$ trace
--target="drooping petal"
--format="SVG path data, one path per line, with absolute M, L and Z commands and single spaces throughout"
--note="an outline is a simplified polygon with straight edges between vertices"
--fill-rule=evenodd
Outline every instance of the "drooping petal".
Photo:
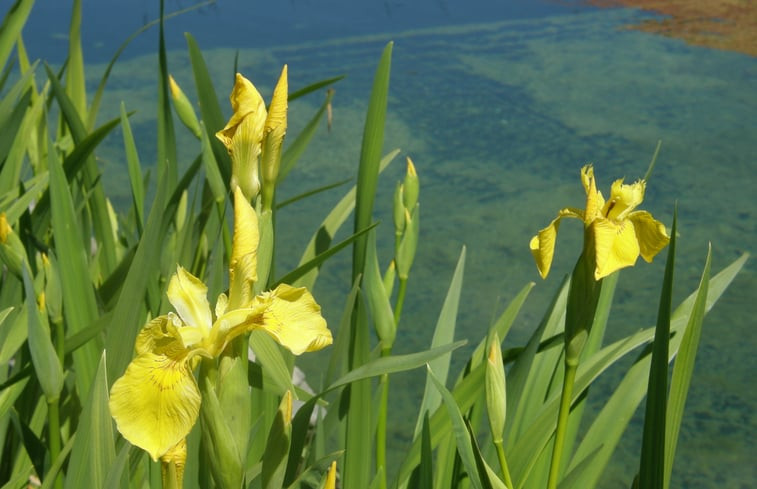
M 664 224 L 654 219 L 650 213 L 645 211 L 637 211 L 629 214 L 628 220 L 632 222 L 634 227 L 639 245 L 641 255 L 645 261 L 652 262 L 653 257 L 669 243 L 669 239 Z
M 276 341 L 297 355 L 307 351 L 316 351 L 332 343 L 332 336 L 321 313 L 320 307 L 306 288 L 296 288 L 283 284 L 272 291 L 259 295 L 254 302 L 254 307 L 264 306 L 262 314 L 256 317 L 251 329 L 262 329 L 272 336 Z
M 167 294 L 169 301 L 175 308 L 180 318 L 189 326 L 199 328 L 203 328 L 207 331 L 210 327 L 212 323 L 212 317 L 209 303 L 207 297 L 207 286 L 199 279 L 188 272 L 182 267 L 178 265 L 177 272 L 172 276 L 167 290 Z
M 621 268 L 634 265 L 639 255 L 639 248 L 634 227 L 630 222 L 624 221 L 617 223 L 607 219 L 599 218 L 594 221 L 590 228 L 593 236 L 596 255 L 595 279 L 598 280 L 611 274 Z
M 537 235 L 532 238 L 529 245 L 541 277 L 545 279 L 550 270 L 552 261 L 554 254 L 555 243 L 560 222 L 563 217 L 573 217 L 583 219 L 583 215 L 581 211 L 575 209 L 567 208 L 561 210 L 556 218 L 545 228 L 539 231 Z
M 629 213 L 643 201 L 645 190 L 645 180 L 640 180 L 632 184 L 623 184 L 623 179 L 619 179 L 612 184 L 610 196 L 601 213 L 608 219 L 621 220 L 625 219 Z
M 189 366 L 185 360 L 151 353 L 145 353 L 136 357 L 129 365 L 124 375 L 114 383 L 110 393 L 109 407 L 120 433 L 131 443 L 145 450 L 156 461 L 188 435 L 198 416 L 201 399 L 199 390 Z
M 230 96 L 230 102 L 232 107 L 233 113 L 230 119 L 224 128 L 216 133 L 217 138 L 229 149 L 231 145 L 231 141 L 235 136 L 243 119 L 248 118 L 256 122 L 251 127 L 260 126 L 260 132 L 256 140 L 262 139 L 262 130 L 267 114 L 264 102 L 261 95 L 252 83 L 239 73 L 237 73 L 235 79 L 235 83 Z

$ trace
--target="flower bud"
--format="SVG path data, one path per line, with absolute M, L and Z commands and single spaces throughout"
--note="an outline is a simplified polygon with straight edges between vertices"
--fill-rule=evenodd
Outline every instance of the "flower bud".
M 191 103 L 174 79 L 170 74 L 169 76 L 169 84 L 170 92 L 176 112 L 181 122 L 199 139 L 201 138 L 201 131 L 199 122 Z
M 276 183 L 278 177 L 281 158 L 281 150 L 287 127 L 288 90 L 287 65 L 284 65 L 278 82 L 275 88 L 265 123 L 263 137 L 263 145 L 261 163 L 262 187 L 262 204 L 263 210 L 271 210 Z
M 395 256 L 398 277 L 403 280 L 407 279 L 415 257 L 419 235 L 419 204 L 416 204 L 411 215 L 406 209 L 405 213 L 406 227 L 405 232 L 399 245 Z
M 506 390 L 504 364 L 502 360 L 499 336 L 495 333 L 491 341 L 485 372 L 485 388 L 487 409 L 492 438 L 493 442 L 497 443 L 502 442 L 506 416 Z
M 418 201 L 419 193 L 419 180 L 415 168 L 411 159 L 407 156 L 407 170 L 403 186 L 403 204 L 406 210 L 413 210 Z
M 22 268 L 26 258 L 26 252 L 20 240 L 7 221 L 6 215 L 4 212 L 0 214 L 0 259 L 5 264 L 9 271 L 19 278 L 22 276 Z

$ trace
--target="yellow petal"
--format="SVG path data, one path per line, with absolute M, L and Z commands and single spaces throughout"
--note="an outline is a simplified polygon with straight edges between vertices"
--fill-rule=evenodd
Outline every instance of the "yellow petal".
M 259 142 L 262 138 L 262 130 L 266 116 L 265 104 L 260 94 L 253 84 L 238 72 L 235 79 L 235 83 L 230 96 L 230 101 L 233 112 L 232 116 L 224 128 L 216 133 L 217 138 L 222 141 L 227 148 L 230 149 L 232 139 L 236 136 L 237 132 L 242 121 L 246 118 L 255 122 L 246 129 L 248 130 L 257 126 L 261 127 L 256 138 L 254 132 L 241 135 Z
M 598 218 L 591 224 L 591 231 L 593 235 L 596 257 L 595 279 L 598 280 L 612 273 L 621 268 L 634 265 L 639 254 L 639 248 L 634 227 L 630 221 L 622 221 L 618 223 L 602 218 Z
M 156 317 L 145 325 L 138 335 L 135 344 L 135 350 L 138 355 L 148 353 L 152 353 L 164 355 L 175 358 L 180 358 L 186 355 L 186 349 L 179 331 L 182 325 L 181 321 L 172 313 Z
M 612 184 L 610 196 L 601 213 L 608 219 L 622 220 L 626 218 L 629 213 L 643 201 L 645 190 L 645 182 L 641 180 L 629 185 L 623 184 L 623 180 L 619 179 Z
M 201 399 L 199 390 L 187 362 L 164 355 L 146 353 L 138 356 L 130 363 L 124 375 L 114 383 L 110 393 L 109 407 L 120 433 L 131 443 L 147 451 L 155 462 L 188 435 L 197 418 Z
M 255 319 L 256 323 L 253 328 L 262 328 L 278 342 L 297 355 L 307 351 L 316 351 L 332 343 L 332 336 L 321 313 L 321 309 L 306 288 L 296 288 L 283 284 L 272 291 L 260 295 L 254 300 L 255 305 L 264 306 L 262 314 Z
M 546 278 L 550 270 L 553 257 L 557 233 L 561 219 L 564 217 L 573 217 L 583 219 L 583 213 L 579 210 L 567 208 L 561 210 L 556 218 L 545 228 L 539 231 L 537 235 L 532 238 L 529 245 L 541 277 Z
M 241 190 L 237 189 L 234 192 L 234 232 L 230 265 L 230 276 L 229 295 L 227 309 L 234 309 L 242 307 L 248 307 L 253 297 L 252 292 L 252 283 L 257 280 L 257 253 L 259 242 L 259 232 L 257 215 Z
M 265 125 L 266 132 L 274 130 L 279 130 L 286 131 L 287 123 L 288 84 L 287 73 L 287 65 L 284 65 L 280 77 L 274 90 Z
M 604 205 L 604 200 L 601 193 L 597 189 L 592 165 L 585 165 L 581 171 L 581 178 L 586 194 L 586 205 L 584 215 L 584 221 L 587 226 L 597 217 L 600 216 L 600 212 Z
M 324 485 L 324 489 L 335 489 L 336 483 L 337 462 L 333 461 L 328 472 L 326 480 Z
M 187 325 L 192 327 L 203 328 L 207 331 L 210 327 L 212 323 L 212 319 L 210 307 L 207 297 L 207 286 L 199 279 L 188 272 L 183 267 L 178 266 L 177 271 L 172 277 L 168 285 L 167 294 L 169 301 L 175 308 L 179 316 Z
M 664 224 L 654 219 L 650 213 L 645 211 L 637 211 L 629 214 L 628 219 L 633 223 L 639 245 L 641 255 L 646 262 L 651 262 L 654 256 L 670 242 Z

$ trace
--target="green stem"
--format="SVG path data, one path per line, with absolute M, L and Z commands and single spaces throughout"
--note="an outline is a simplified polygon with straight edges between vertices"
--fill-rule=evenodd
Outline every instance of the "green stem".
M 407 285 L 407 278 L 399 278 L 399 286 L 397 300 L 396 305 L 394 311 L 394 317 L 395 325 L 398 325 L 399 323 L 402 311 L 405 297 Z
M 558 418 L 554 445 L 547 488 L 550 489 L 556 489 L 560 470 L 564 442 L 567 429 L 575 377 L 578 363 L 577 359 L 569 359 L 566 356 L 565 363 L 565 370 Z
M 387 418 L 389 383 L 389 374 L 382 374 L 380 378 L 381 397 L 377 423 L 376 446 L 376 466 L 378 470 L 383 472 L 384 476 L 379 478 L 379 489 L 386 489 L 386 476 L 385 478 L 387 464 L 386 457 L 386 438 Z M 382 350 L 382 357 L 390 355 L 390 349 Z
M 512 489 L 514 488 L 505 456 L 503 444 L 503 440 L 499 440 L 494 442 L 496 448 L 499 461 L 503 475 L 505 484 L 508 489 Z

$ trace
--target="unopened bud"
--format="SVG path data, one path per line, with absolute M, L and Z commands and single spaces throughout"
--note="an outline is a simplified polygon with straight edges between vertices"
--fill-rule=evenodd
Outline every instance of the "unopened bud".
M 506 416 L 506 390 L 504 365 L 502 359 L 500 341 L 498 336 L 495 332 L 490 344 L 485 373 L 485 387 L 487 408 L 492 438 L 495 443 L 502 442 Z
M 191 103 L 174 79 L 170 74 L 169 76 L 169 86 L 171 95 L 177 115 L 182 123 L 199 139 L 201 138 L 201 131 L 199 122 Z

